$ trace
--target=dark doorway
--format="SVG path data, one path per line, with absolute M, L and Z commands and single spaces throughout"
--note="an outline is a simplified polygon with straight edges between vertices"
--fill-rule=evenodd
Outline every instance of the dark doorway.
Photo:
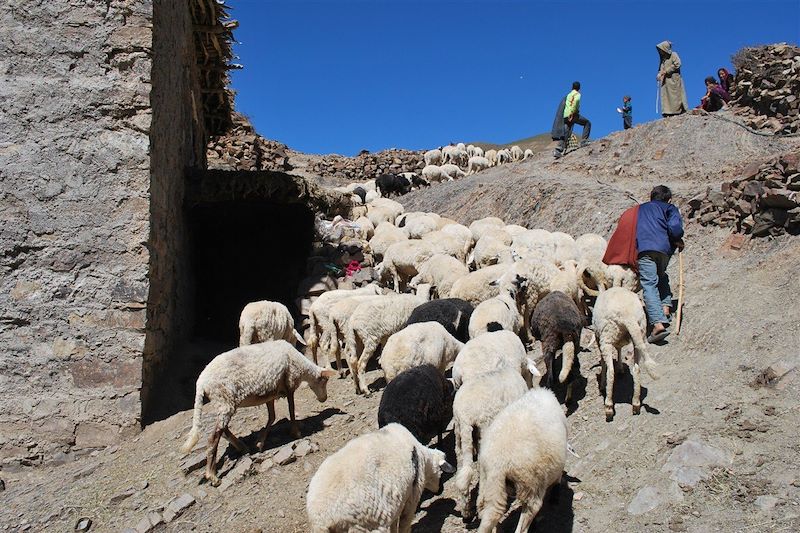
M 284 303 L 294 314 L 298 283 L 303 279 L 314 231 L 314 215 L 304 204 L 278 204 L 265 201 L 248 200 L 232 202 L 221 202 L 196 206 L 190 212 L 189 229 L 192 246 L 192 267 L 195 286 L 193 332 L 194 338 L 220 342 L 234 347 L 238 340 L 238 321 L 241 310 L 249 302 L 266 299 Z

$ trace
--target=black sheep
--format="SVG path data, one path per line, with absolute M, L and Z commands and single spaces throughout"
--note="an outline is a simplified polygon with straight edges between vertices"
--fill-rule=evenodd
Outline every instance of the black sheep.
M 434 321 L 439 323 L 452 335 L 461 342 L 465 343 L 469 341 L 468 327 L 470 318 L 474 309 L 471 303 L 459 298 L 435 299 L 424 303 L 414 309 L 405 325 L 417 323 Z
M 411 189 L 411 183 L 407 178 L 393 174 L 382 174 L 376 180 L 376 187 L 380 192 L 382 197 L 388 198 L 394 194 L 403 195 L 409 193 Z
M 452 408 L 454 391 L 452 383 L 448 380 L 432 365 L 427 364 L 406 370 L 398 374 L 385 388 L 378 410 L 378 420 L 379 428 L 394 422 L 404 425 L 421 443 L 426 444 L 437 434 L 439 443 L 441 444 L 442 434 L 452 418 Z
M 547 370 L 546 381 L 546 386 L 552 390 L 554 386 L 553 364 L 556 352 L 562 348 L 562 369 L 558 380 L 563 383 L 569 376 L 570 380 L 567 388 L 566 403 L 571 399 L 574 376 L 572 371 L 574 359 L 580 351 L 580 345 L 581 331 L 585 324 L 585 319 L 572 299 L 561 291 L 553 291 L 539 301 L 531 317 L 530 328 L 534 338 L 542 341 L 542 349 Z
M 353 189 L 352 193 L 360 198 L 362 203 L 362 204 L 367 202 L 365 200 L 366 196 L 366 191 L 363 187 L 359 186 L 358 186 Z

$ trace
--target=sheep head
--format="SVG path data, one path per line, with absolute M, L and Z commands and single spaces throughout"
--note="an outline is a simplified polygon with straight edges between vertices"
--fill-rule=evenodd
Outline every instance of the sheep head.
M 319 402 L 324 402 L 327 398 L 327 385 L 329 378 L 337 375 L 337 371 L 330 369 L 325 369 L 318 367 L 320 371 L 319 376 L 308 381 L 309 386 L 315 394 Z

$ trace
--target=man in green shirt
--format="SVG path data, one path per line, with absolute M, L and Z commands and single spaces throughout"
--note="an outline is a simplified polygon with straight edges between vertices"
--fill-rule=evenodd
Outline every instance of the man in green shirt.
M 572 91 L 567 95 L 563 113 L 563 117 L 565 128 L 565 135 L 555 153 L 556 159 L 563 155 L 571 137 L 573 128 L 575 124 L 581 125 L 583 129 L 581 142 L 581 146 L 588 144 L 588 140 L 591 128 L 591 124 L 589 120 L 580 115 L 580 101 L 581 97 L 580 90 L 580 82 L 576 81 L 572 83 Z

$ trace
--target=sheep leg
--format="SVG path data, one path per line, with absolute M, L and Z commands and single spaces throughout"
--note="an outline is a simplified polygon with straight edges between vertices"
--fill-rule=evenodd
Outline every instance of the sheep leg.
M 229 428 L 226 427 L 223 431 L 223 434 L 228 441 L 233 445 L 240 454 L 249 454 L 250 452 L 249 447 L 242 441 L 231 432 Z
M 232 417 L 234 410 L 232 409 L 221 412 L 217 419 L 214 430 L 210 435 L 206 454 L 207 458 L 205 477 L 209 481 L 212 486 L 217 486 L 221 483 L 217 475 L 216 458 L 219 441 L 224 431 L 227 427 Z
M 415 516 L 416 509 L 419 498 L 414 498 L 412 497 L 407 500 L 399 518 L 398 525 L 398 533 L 410 533 L 413 520 Z
M 641 408 L 641 398 L 640 366 L 638 362 L 638 358 L 634 357 L 634 362 L 631 371 L 633 382 L 632 412 L 633 415 L 639 415 Z
M 266 404 L 268 411 L 268 419 L 267 423 L 265 427 L 262 431 L 257 445 L 259 451 L 264 450 L 269 432 L 270 429 L 276 418 L 274 404 L 274 399 Z
M 542 505 L 542 499 L 535 499 L 524 506 L 519 519 L 515 533 L 527 533 L 535 517 Z
M 547 343 L 546 349 L 544 352 L 544 359 L 546 366 L 546 387 L 551 390 L 555 389 L 554 388 L 554 384 L 553 367 L 555 356 L 555 352 L 554 347 L 550 344 L 552 339 L 547 339 L 546 343 Z
M 371 338 L 364 341 L 364 349 L 363 349 L 360 356 L 356 362 L 356 366 L 358 374 L 357 387 L 360 394 L 364 394 L 365 396 L 369 396 L 370 392 L 366 383 L 366 368 L 367 364 L 377 348 L 377 346 Z
M 301 437 L 301 433 L 298 424 L 296 420 L 295 415 L 294 391 L 289 390 L 286 396 L 287 400 L 290 418 L 290 434 L 293 438 L 298 439 Z
M 614 367 L 616 355 L 614 348 L 609 344 L 605 343 L 601 345 L 601 353 L 604 363 L 604 371 L 606 379 L 605 402 L 604 401 L 606 420 L 611 421 L 614 416 L 614 400 L 613 400 L 615 376 Z
M 339 342 L 338 335 L 334 335 L 334 342 L 332 343 L 333 349 L 335 352 L 335 359 L 337 363 L 337 368 L 339 375 L 340 379 L 345 377 L 346 373 L 344 366 L 344 359 L 342 356 L 342 351 L 341 346 Z

